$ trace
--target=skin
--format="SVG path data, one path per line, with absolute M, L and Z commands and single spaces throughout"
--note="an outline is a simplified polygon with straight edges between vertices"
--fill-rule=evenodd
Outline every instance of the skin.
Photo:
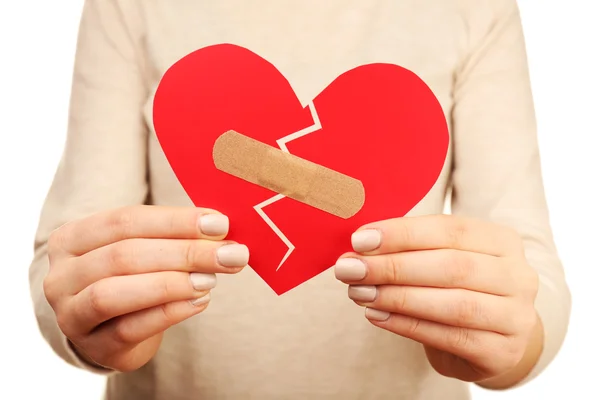
M 432 367 L 441 374 L 496 390 L 513 386 L 525 377 L 539 359 L 543 341 L 543 328 L 534 308 L 538 282 L 536 272 L 527 264 L 520 236 L 508 228 L 481 221 L 447 216 L 425 216 L 392 219 L 365 225 L 360 230 L 373 229 L 380 233 L 381 240 L 376 248 L 366 251 L 343 254 L 342 258 L 359 258 L 366 266 L 366 277 L 357 281 L 345 281 L 350 287 L 367 286 L 376 288 L 376 298 L 369 302 L 356 302 L 361 306 L 390 313 L 384 321 L 369 319 L 373 325 L 422 343 Z M 50 270 L 44 282 L 45 295 L 56 314 L 59 326 L 79 354 L 90 363 L 117 371 L 133 371 L 147 363 L 157 352 L 166 329 L 204 311 L 209 304 L 193 305 L 191 301 L 205 297 L 210 290 L 194 290 L 191 273 L 218 274 L 234 274 L 244 269 L 219 265 L 216 251 L 222 246 L 233 242 L 224 240 L 226 234 L 211 237 L 202 233 L 198 223 L 200 216 L 219 213 L 208 209 L 134 206 L 100 213 L 65 225 L 54 232 L 49 241 Z
M 357 281 L 344 281 L 352 287 L 357 285 L 377 288 L 374 301 L 356 303 L 364 307 L 387 312 L 375 319 L 367 317 L 373 325 L 423 344 L 430 364 L 440 374 L 494 389 L 503 389 L 513 386 L 525 378 L 538 361 L 543 347 L 543 327 L 533 305 L 538 289 L 538 275 L 525 259 L 523 244 L 519 235 L 509 228 L 482 221 L 442 215 L 385 220 L 366 225 L 357 230 L 374 229 L 380 233 L 381 240 L 377 248 L 367 251 L 344 254 L 342 258 L 358 258 L 366 264 L 367 272 L 364 278 Z
M 201 215 L 218 213 L 208 209 L 135 206 L 100 213 L 87 218 L 69 223 L 52 233 L 48 245 L 50 269 L 44 283 L 44 291 L 47 299 L 56 314 L 59 326 L 79 354 L 90 363 L 118 371 L 133 371 L 147 363 L 157 352 L 166 329 L 204 311 L 209 304 L 193 305 L 191 301 L 205 297 L 210 290 L 194 290 L 190 273 L 220 274 L 237 274 L 242 268 L 225 267 L 218 264 L 216 252 L 219 247 L 233 242 L 223 240 L 225 235 L 211 237 L 201 233 L 198 222 Z

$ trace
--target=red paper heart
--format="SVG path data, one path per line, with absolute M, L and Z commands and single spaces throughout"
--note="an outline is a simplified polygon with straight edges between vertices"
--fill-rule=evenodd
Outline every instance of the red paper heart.
M 229 44 L 220 44 L 200 49 L 182 58 L 165 73 L 155 94 L 153 116 L 157 137 L 176 176 L 195 205 L 215 209 L 229 216 L 231 225 L 228 238 L 247 245 L 250 250 L 250 265 L 279 296 L 332 266 L 341 254 L 351 250 L 350 237 L 357 228 L 366 223 L 405 215 L 426 195 L 439 176 L 447 154 L 449 135 L 444 113 L 434 94 L 420 78 L 410 71 L 392 64 L 371 64 L 358 67 L 339 76 L 306 107 L 301 104 L 287 80 L 273 65 L 247 49 Z M 300 131 L 315 131 L 285 143 L 290 153 L 362 181 L 365 191 L 365 205 L 353 218 L 343 219 L 286 197 L 262 208 L 264 213 L 295 247 L 284 263 L 280 264 L 290 249 L 254 207 L 278 194 L 215 169 L 212 154 L 213 145 L 218 136 L 229 130 L 234 130 L 277 148 L 277 140 Z M 311 109 L 312 104 L 322 127 L 317 130 Z

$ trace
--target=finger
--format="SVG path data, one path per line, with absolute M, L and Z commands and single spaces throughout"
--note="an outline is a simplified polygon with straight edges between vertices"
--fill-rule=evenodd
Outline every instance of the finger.
M 209 239 L 222 240 L 228 232 L 229 224 L 227 217 L 214 210 L 188 207 L 138 206 L 132 206 L 119 209 L 101 212 L 86 218 L 67 224 L 54 233 L 54 242 L 60 242 L 59 246 L 65 251 L 73 255 L 80 255 L 92 250 L 121 240 L 135 238 L 203 239 Z
M 353 300 L 362 305 L 380 310 L 404 315 L 452 326 L 497 332 L 503 334 L 513 334 L 521 331 L 523 324 L 527 322 L 523 317 L 520 321 L 521 313 L 514 301 L 508 298 L 460 289 L 445 289 L 399 286 L 389 286 L 350 286 L 348 292 L 349 297 Z
M 95 282 L 108 277 L 140 274 L 164 271 L 198 272 L 209 273 L 237 273 L 248 264 L 249 252 L 246 246 L 227 241 L 168 239 L 127 239 L 91 251 L 81 256 L 67 260 L 64 267 L 54 273 L 65 277 L 64 282 L 70 286 L 64 288 L 70 294 L 75 294 Z
M 109 321 L 90 334 L 86 340 L 103 344 L 103 351 L 108 354 L 118 352 L 136 345 L 161 333 L 170 327 L 204 311 L 209 306 L 210 293 L 192 302 L 187 300 L 172 302 L 124 315 Z
M 210 274 L 175 272 L 170 271 L 126 276 L 110 277 L 96 282 L 68 300 L 69 312 L 65 313 L 70 316 L 69 327 L 80 334 L 86 334 L 102 323 L 113 318 L 130 313 L 172 302 L 199 298 L 205 295 L 207 290 L 214 288 L 216 284 L 216 275 Z
M 515 268 L 511 268 L 506 258 L 495 257 L 484 254 L 450 249 L 413 251 L 381 255 L 365 256 L 354 253 L 346 254 L 336 262 L 334 269 L 336 278 L 346 283 L 366 285 L 384 285 L 382 284 L 446 288 L 460 288 L 498 295 L 509 295 L 513 293 L 516 286 Z
M 360 253 L 375 254 L 385 254 L 406 251 L 436 249 L 454 249 L 475 252 L 497 256 L 509 255 L 521 251 L 521 238 L 510 229 L 488 222 L 475 219 L 469 219 L 446 215 L 431 215 L 429 216 L 399 218 L 376 222 L 363 226 L 352 235 L 352 244 L 355 251 Z
M 374 309 L 366 308 L 365 313 L 366 318 L 376 326 L 431 347 L 456 355 L 478 365 L 489 365 L 491 360 L 495 359 L 494 354 L 498 349 L 505 348 L 508 338 L 498 333 L 445 325 L 438 323 L 398 314 L 392 314 Z

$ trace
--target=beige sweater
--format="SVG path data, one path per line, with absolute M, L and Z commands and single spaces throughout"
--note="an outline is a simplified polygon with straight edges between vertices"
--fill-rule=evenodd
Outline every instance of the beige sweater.
M 411 211 L 410 215 L 442 213 L 447 189 L 452 189 L 452 213 L 487 219 L 515 227 L 522 235 L 530 262 L 540 273 L 541 285 L 537 306 L 546 330 L 544 353 L 530 379 L 542 371 L 555 356 L 565 336 L 570 310 L 570 296 L 552 237 L 541 176 L 533 106 L 522 30 L 515 0 L 264 0 L 253 2 L 242 0 L 86 0 L 77 50 L 68 136 L 62 160 L 42 211 L 30 273 L 31 290 L 41 331 L 57 354 L 71 364 L 101 373 L 82 363 L 68 347 L 41 289 L 48 268 L 46 242 L 51 231 L 66 222 L 102 210 L 140 203 L 188 206 L 192 204 L 170 169 L 152 127 L 152 95 L 161 76 L 170 65 L 189 52 L 208 45 L 226 42 L 245 46 L 274 64 L 289 80 L 303 105 L 309 102 L 338 75 L 356 66 L 377 61 L 397 64 L 416 72 L 433 90 L 444 109 L 451 129 L 451 147 L 443 173 L 429 194 Z M 107 395 L 109 400 L 248 399 L 468 399 L 468 384 L 442 377 L 431 369 L 419 344 L 374 327 L 365 320 L 362 310 L 347 299 L 346 289 L 329 270 L 279 298 L 250 268 L 235 276 L 221 276 L 208 311 L 168 330 L 156 358 L 135 373 L 109 373 Z

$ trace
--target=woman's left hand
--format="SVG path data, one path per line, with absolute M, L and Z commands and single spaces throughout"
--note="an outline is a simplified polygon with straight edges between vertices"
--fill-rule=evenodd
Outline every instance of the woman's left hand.
M 531 334 L 539 319 L 533 305 L 538 287 L 538 275 L 526 262 L 522 241 L 518 234 L 510 229 L 487 222 L 444 215 L 400 218 L 372 223 L 362 227 L 352 235 L 352 242 L 355 253 L 344 254 L 337 262 L 335 268 L 336 277 L 349 285 L 349 297 L 360 305 L 366 306 L 366 317 L 376 326 L 422 343 L 432 367 L 441 374 L 471 382 L 480 381 L 498 376 L 514 368 L 525 354 Z

